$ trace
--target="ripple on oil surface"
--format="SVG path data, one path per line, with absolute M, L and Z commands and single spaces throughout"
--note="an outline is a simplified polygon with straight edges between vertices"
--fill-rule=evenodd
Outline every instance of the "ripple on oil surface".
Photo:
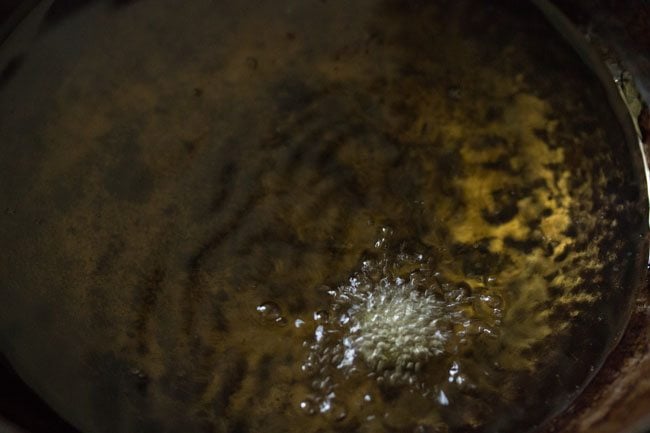
M 11 201 L 18 211 L 2 214 L 2 236 L 17 244 L 2 256 L 7 302 L 0 303 L 4 339 L 21 329 L 21 338 L 11 342 L 23 358 L 45 361 L 23 364 L 45 395 L 62 396 L 55 406 L 89 431 L 157 430 L 156 424 L 180 431 L 371 432 L 481 431 L 522 432 L 564 406 L 606 350 L 620 324 L 628 293 L 624 283 L 639 211 L 627 152 L 611 150 L 622 138 L 599 89 L 570 50 L 526 6 L 489 5 L 473 2 L 279 2 L 196 1 L 179 10 L 176 1 L 140 1 L 118 12 L 110 39 L 102 26 L 66 29 L 82 50 L 56 50 L 59 32 L 49 32 L 40 51 L 27 55 L 16 77 L 53 62 L 44 52 L 61 54 L 56 63 L 69 65 L 42 77 L 43 88 L 3 87 L 0 122 L 4 143 L 38 143 L 15 162 L 38 161 Z

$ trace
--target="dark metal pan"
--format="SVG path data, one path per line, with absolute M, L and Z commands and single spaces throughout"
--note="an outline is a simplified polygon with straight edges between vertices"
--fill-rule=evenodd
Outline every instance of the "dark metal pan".
M 57 414 L 84 433 L 159 432 L 503 432 L 550 431 L 614 433 L 638 426 L 650 412 L 646 396 L 647 325 L 644 283 L 648 254 L 648 195 L 643 137 L 644 56 L 636 57 L 596 26 L 586 39 L 579 22 L 599 23 L 597 9 L 565 8 L 573 21 L 551 2 L 407 1 L 207 1 L 139 1 L 27 2 L 0 37 L 0 351 L 20 378 Z

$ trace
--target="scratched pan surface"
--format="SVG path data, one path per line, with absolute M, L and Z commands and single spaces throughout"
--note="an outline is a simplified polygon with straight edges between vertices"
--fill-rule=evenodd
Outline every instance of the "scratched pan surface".
M 638 152 L 595 75 L 531 5 L 518 2 L 278 1 L 142 1 L 134 2 L 91 2 L 63 19 L 42 3 L 5 43 L 1 51 L 0 114 L 0 348 L 23 378 L 60 414 L 84 432 L 522 432 L 531 430 L 567 406 L 601 365 L 625 326 L 645 255 L 646 197 Z

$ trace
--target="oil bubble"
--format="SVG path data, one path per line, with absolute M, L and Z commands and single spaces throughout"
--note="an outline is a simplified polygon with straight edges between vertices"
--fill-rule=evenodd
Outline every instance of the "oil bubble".
M 329 417 L 335 421 L 340 421 L 344 420 L 347 416 L 347 410 L 345 406 L 342 404 L 337 402 L 333 404 L 332 404 L 329 410 Z
M 503 304 L 503 300 L 499 295 L 495 294 L 481 294 L 478 298 L 479 301 L 487 306 L 492 309 L 501 309 Z
M 314 312 L 313 317 L 316 322 L 320 323 L 324 323 L 328 321 L 329 317 L 329 313 L 325 310 L 321 310 Z
M 318 409 L 318 403 L 312 398 L 306 398 L 299 403 L 299 407 L 303 413 L 307 414 L 308 415 L 313 415 L 317 413 Z
M 307 376 L 311 376 L 317 373 L 318 369 L 316 365 L 313 361 L 306 361 L 301 364 L 300 369 L 303 374 Z
M 277 323 L 279 325 L 286 325 L 287 321 L 282 315 L 282 312 L 280 308 L 276 303 L 272 302 L 264 302 L 256 307 L 256 309 L 259 314 L 265 321 Z

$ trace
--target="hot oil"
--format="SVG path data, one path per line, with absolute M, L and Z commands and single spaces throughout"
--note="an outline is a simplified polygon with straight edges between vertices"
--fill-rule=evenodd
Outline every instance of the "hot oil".
M 61 400 L 57 408 L 91 431 L 158 431 L 161 424 L 177 431 L 246 432 L 526 432 L 566 407 L 598 368 L 624 326 L 631 298 L 643 217 L 641 185 L 630 166 L 632 156 L 598 81 L 532 6 L 518 2 L 400 2 L 371 0 L 360 2 L 243 2 L 198 2 L 180 11 L 174 2 L 138 2 L 113 17 L 114 38 L 92 32 L 52 97 L 53 114 L 34 114 L 44 162 L 31 189 L 26 214 L 39 214 L 38 202 L 55 202 L 58 214 L 30 230 L 44 235 L 37 254 L 27 237 L 23 249 L 39 256 L 41 268 L 58 270 L 46 280 L 63 306 L 56 323 L 22 337 L 16 359 L 35 353 L 46 359 L 48 331 L 56 329 L 74 349 L 56 375 L 32 373 L 34 386 L 56 396 L 56 389 L 98 390 L 96 398 L 81 399 L 74 409 Z M 107 410 L 107 395 L 122 406 Z M 36 301 L 20 293 L 28 310 Z
M 592 79 L 565 53 L 557 53 L 555 36 L 512 32 L 499 8 L 481 10 L 466 4 L 446 7 L 420 6 L 382 23 L 381 54 L 367 61 L 341 62 L 335 73 L 323 67 L 341 88 L 310 101 L 309 115 L 287 126 L 285 140 L 303 157 L 294 162 L 316 182 L 303 190 L 298 180 L 289 191 L 295 197 L 314 196 L 279 212 L 281 220 L 295 222 L 300 239 L 326 233 L 345 256 L 352 251 L 356 261 L 344 279 L 308 261 L 306 274 L 318 273 L 313 288 L 272 297 L 293 312 L 286 318 L 297 327 L 283 332 L 291 336 L 282 349 L 300 360 L 300 370 L 287 370 L 293 409 L 299 408 L 295 430 L 324 431 L 524 431 L 535 426 L 568 403 L 599 366 L 605 341 L 612 338 L 607 322 L 626 311 L 625 295 L 615 301 L 622 310 L 614 314 L 612 307 L 634 244 L 622 222 L 633 214 L 634 203 L 619 194 L 624 183 L 636 193 L 633 180 L 612 154 L 612 146 L 623 145 L 620 137 L 601 122 L 603 98 Z M 332 109 L 342 112 L 324 131 L 313 131 L 311 126 L 332 115 Z M 275 263 L 296 273 L 296 268 L 277 259 Z M 305 210 L 311 211 L 305 221 L 294 219 Z M 336 225 L 343 212 L 348 222 L 342 227 Z

